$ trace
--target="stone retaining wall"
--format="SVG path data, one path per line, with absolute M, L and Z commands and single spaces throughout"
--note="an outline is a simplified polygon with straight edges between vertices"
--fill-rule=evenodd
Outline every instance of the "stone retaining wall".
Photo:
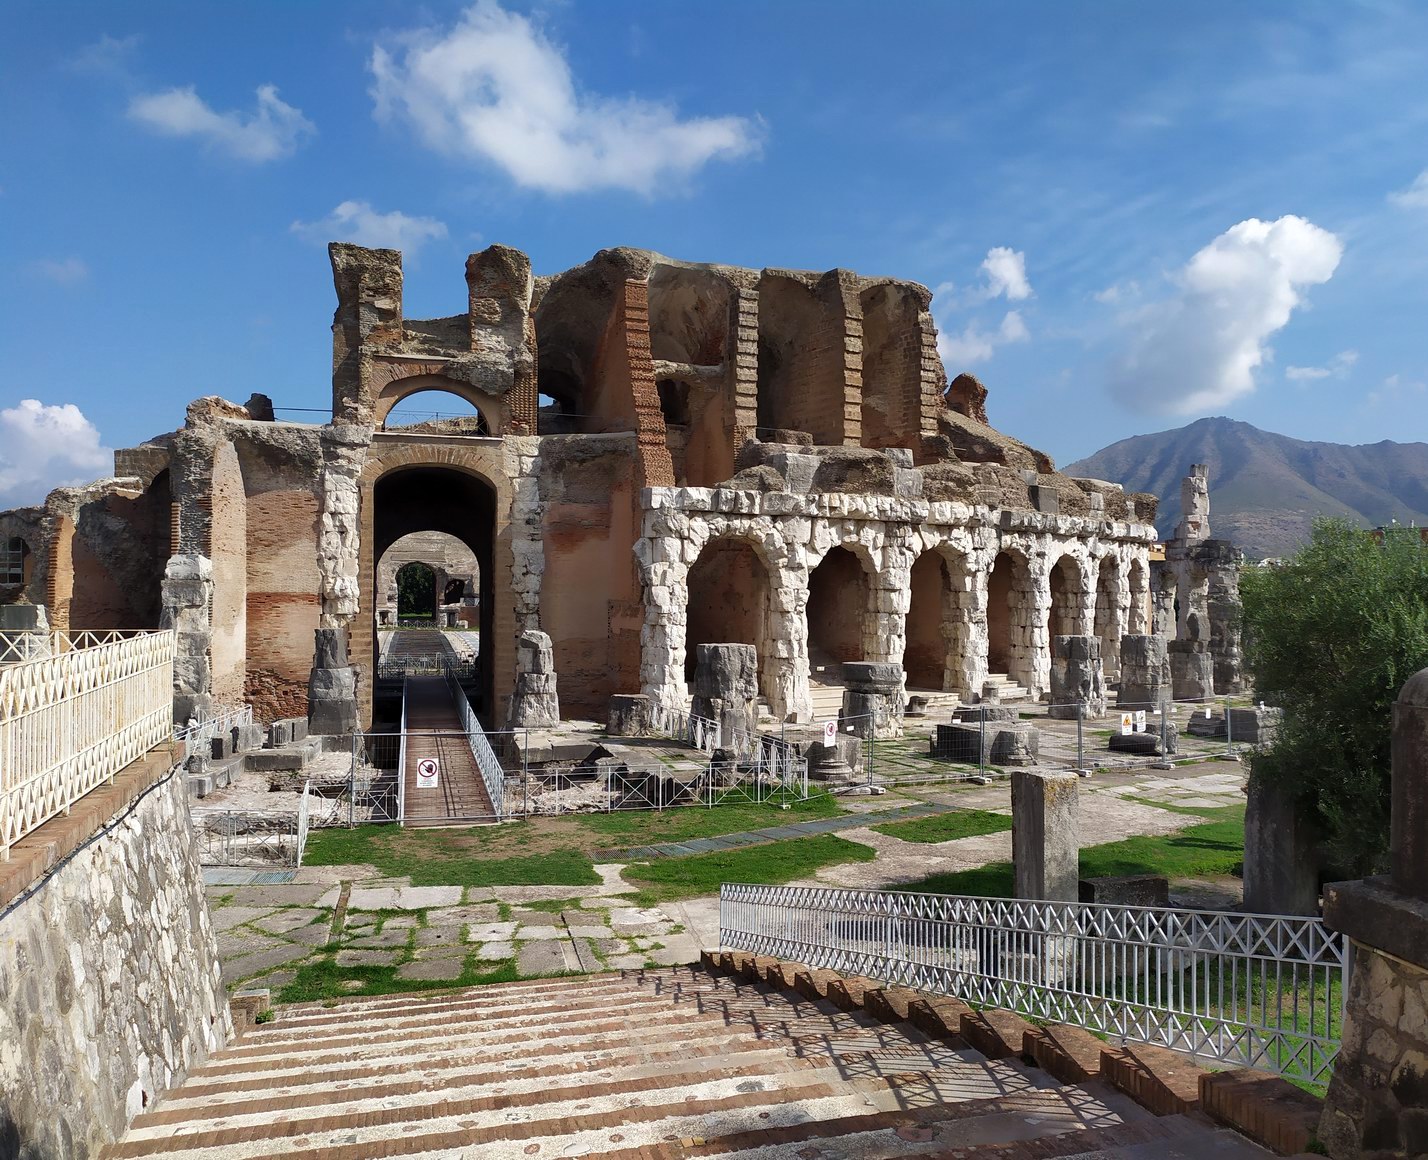
M 89 1157 L 122 1134 L 130 1119 L 231 1038 L 231 1025 L 197 861 L 182 776 L 164 776 L 126 808 L 116 793 L 119 812 L 95 840 L 83 845 L 0 917 L 0 1156 Z

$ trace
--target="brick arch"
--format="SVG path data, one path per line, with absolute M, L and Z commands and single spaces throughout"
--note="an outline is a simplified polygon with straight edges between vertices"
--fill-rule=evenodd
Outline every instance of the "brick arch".
M 360 709 L 364 721 L 372 721 L 374 664 L 376 652 L 376 573 L 379 556 L 386 546 L 378 541 L 376 495 L 378 484 L 408 470 L 431 469 L 448 471 L 469 477 L 491 490 L 488 566 L 481 568 L 482 646 L 485 704 L 482 709 L 488 725 L 503 726 L 504 705 L 515 684 L 515 636 L 526 624 L 520 619 L 515 589 L 511 518 L 514 486 L 503 445 L 457 438 L 446 441 L 425 437 L 408 441 L 398 434 L 377 434 L 358 479 L 360 501 L 359 608 L 351 629 L 353 665 L 363 671 L 359 680 Z M 481 547 L 469 545 L 483 564 Z M 452 532 L 466 543 L 468 537 Z
M 437 364 L 424 364 L 417 373 L 397 374 L 380 387 L 373 401 L 372 420 L 376 427 L 385 428 L 386 418 L 397 405 L 410 396 L 425 392 L 438 392 L 453 395 L 470 404 L 480 414 L 489 434 L 495 436 L 503 434 L 506 424 L 506 406 L 500 398 L 473 386 L 440 373 Z M 403 368 L 382 367 L 389 373 Z

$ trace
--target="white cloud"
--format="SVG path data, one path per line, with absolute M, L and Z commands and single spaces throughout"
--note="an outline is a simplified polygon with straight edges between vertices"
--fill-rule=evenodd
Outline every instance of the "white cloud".
M 976 323 L 969 323 L 959 335 L 939 334 L 938 345 L 939 352 L 950 374 L 955 375 L 968 366 L 987 361 L 994 355 L 996 348 L 1002 345 L 1028 341 L 1031 335 L 1020 312 L 1013 310 L 1006 313 L 996 330 L 988 332 L 979 328 Z
M 443 222 L 431 217 L 410 216 L 399 211 L 379 213 L 367 202 L 350 200 L 340 203 L 328 216 L 313 222 L 294 221 L 290 230 L 311 241 L 322 243 L 335 240 L 348 241 L 372 248 L 394 248 L 411 255 L 427 241 L 445 237 L 448 229 Z
M 276 86 L 262 85 L 256 91 L 256 109 L 250 114 L 235 111 L 219 114 L 200 97 L 192 86 L 138 96 L 131 101 L 128 112 L 131 118 L 164 135 L 199 139 L 207 146 L 241 161 L 259 163 L 275 160 L 291 154 L 308 137 L 316 132 L 315 127 L 298 109 L 281 101 Z
M 31 263 L 30 269 L 41 278 L 65 286 L 76 285 L 88 280 L 90 271 L 86 263 L 78 257 L 71 256 L 61 259 L 41 259 Z
M 1344 249 L 1337 236 L 1299 217 L 1289 214 L 1270 222 L 1252 218 L 1235 225 L 1198 252 L 1175 277 L 1175 295 L 1123 316 L 1121 322 L 1127 333 L 1126 346 L 1113 365 L 1109 384 L 1112 394 L 1137 411 L 1162 414 L 1190 414 L 1217 407 L 1254 390 L 1256 370 L 1271 356 L 1267 340 L 1287 323 L 1307 288 L 1330 280 Z
M 990 249 L 980 268 L 986 274 L 988 283 L 988 296 L 993 298 L 1004 295 L 1009 301 L 1021 301 L 1031 296 L 1032 290 L 1026 275 L 1024 252 L 1015 251 L 1008 247 L 995 247 Z
M 141 40 L 140 36 L 113 37 L 104 33 L 97 41 L 77 51 L 69 60 L 69 67 L 77 72 L 118 79 L 128 79 L 133 56 Z
M 1418 380 L 1405 379 L 1399 374 L 1393 374 L 1386 377 L 1377 389 L 1370 391 L 1365 400 L 1368 407 L 1377 408 L 1387 403 L 1398 406 L 1412 405 L 1416 407 L 1421 405 L 1421 398 L 1428 389 L 1428 384 Z
M 1424 169 L 1407 188 L 1389 194 L 1389 201 L 1396 205 L 1406 208 L 1417 209 L 1428 209 L 1428 169 Z
M 1358 360 L 1359 354 L 1357 350 L 1350 349 L 1338 353 L 1324 366 L 1287 366 L 1285 372 L 1285 379 L 1292 381 L 1308 381 L 1324 379 L 1332 377 L 1341 379 L 1346 377 Z
M 0 509 L 38 503 L 55 487 L 81 484 L 113 473 L 113 451 L 100 445 L 99 432 L 74 404 L 48 405 L 27 398 L 14 407 L 0 410 Z
M 627 97 L 612 98 L 579 92 L 563 52 L 520 14 L 508 12 L 492 0 L 478 0 L 449 31 L 419 30 L 395 36 L 393 49 L 375 45 L 370 61 L 377 120 L 408 123 L 426 146 L 450 156 L 496 163 L 519 185 L 557 194 L 611 188 L 649 194 L 687 177 L 712 160 L 737 158 L 755 152 L 761 141 L 757 124 L 736 116 L 681 118 L 672 104 Z

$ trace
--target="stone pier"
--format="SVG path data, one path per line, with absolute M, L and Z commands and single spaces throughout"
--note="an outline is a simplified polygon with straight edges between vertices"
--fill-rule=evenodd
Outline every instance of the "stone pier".
M 1079 897 L 1079 779 L 1074 773 L 1064 774 L 1017 770 L 1012 775 L 1013 841 L 1015 876 L 1015 894 L 1017 898 L 1075 902 Z

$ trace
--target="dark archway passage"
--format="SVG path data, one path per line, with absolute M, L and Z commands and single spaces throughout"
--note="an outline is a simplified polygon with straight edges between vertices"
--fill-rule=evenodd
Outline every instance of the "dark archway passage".
M 768 628 L 769 580 L 768 569 L 755 548 L 745 541 L 729 538 L 716 538 L 707 543 L 687 576 L 688 595 L 684 673 L 686 681 L 692 681 L 697 661 L 696 646 L 700 644 L 737 643 L 754 645 L 759 655 L 760 691 L 767 698 L 770 692 L 766 687 L 766 647 Z
M 398 467 L 377 480 L 373 490 L 373 577 L 376 572 L 375 563 L 397 540 L 414 532 L 434 531 L 446 533 L 461 541 L 475 555 L 480 589 L 479 604 L 480 640 L 493 641 L 493 551 L 495 520 L 495 489 L 478 475 L 456 468 L 426 466 Z M 489 728 L 504 708 L 493 703 L 493 666 L 484 658 L 480 666 L 478 711 Z M 373 668 L 375 673 L 379 643 L 373 624 Z M 372 592 L 370 606 L 376 609 L 378 593 Z M 490 656 L 484 643 L 481 652 Z
M 951 586 L 947 562 L 939 552 L 929 550 L 917 558 L 910 572 L 910 601 L 906 624 L 906 643 L 903 661 L 908 689 L 939 690 L 945 688 L 950 626 L 946 623 Z
M 399 619 L 415 618 L 425 620 L 434 620 L 437 603 L 435 589 L 436 573 L 427 563 L 413 560 L 399 568 L 396 574 L 398 592 L 397 611 Z
M 807 608 L 807 622 L 810 662 L 814 665 L 865 659 L 865 624 L 868 613 L 870 586 L 867 572 L 860 558 L 846 547 L 832 548 L 810 575 Z

